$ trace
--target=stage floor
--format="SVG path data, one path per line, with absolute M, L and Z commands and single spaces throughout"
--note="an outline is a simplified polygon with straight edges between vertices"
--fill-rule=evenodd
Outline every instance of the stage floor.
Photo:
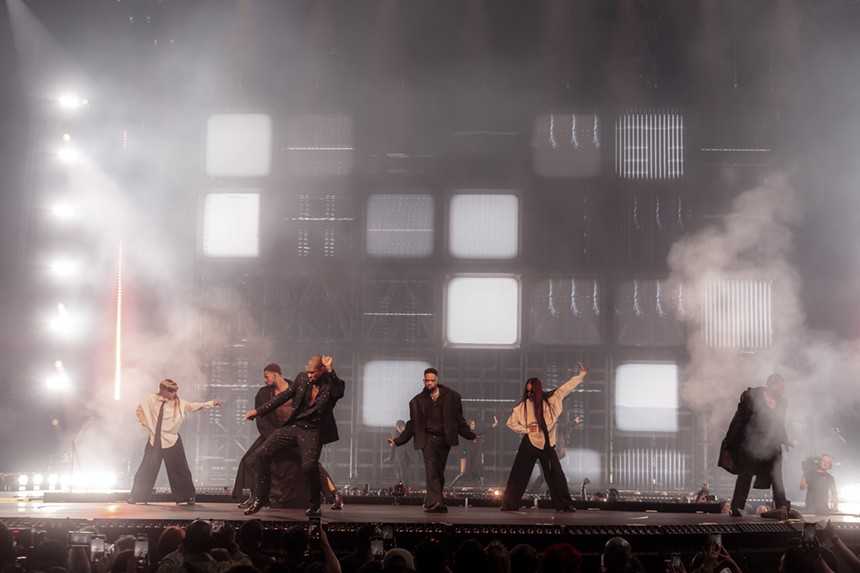
M 423 512 L 421 505 L 394 505 L 347 504 L 343 510 L 335 511 L 323 508 L 323 522 L 334 524 L 367 523 L 371 522 L 396 523 L 470 525 L 492 525 L 503 524 L 511 526 L 525 525 L 600 526 L 672 526 L 760 524 L 775 522 L 754 516 L 735 518 L 724 514 L 701 513 L 639 512 L 596 510 L 580 510 L 574 513 L 558 513 L 551 509 L 524 508 L 514 512 L 501 512 L 498 508 L 476 507 L 450 507 L 447 514 L 431 514 Z M 18 501 L 8 498 L 0 502 L 0 519 L 8 520 L 18 518 L 54 520 L 63 519 L 94 521 L 104 520 L 182 522 L 197 518 L 236 521 L 251 519 L 231 503 L 199 503 L 193 506 L 177 506 L 172 503 L 135 504 L 98 502 L 68 503 L 64 502 Z M 268 522 L 293 522 L 306 520 L 303 509 L 266 509 L 253 516 Z M 834 515 L 828 517 L 835 522 L 860 523 L 860 517 L 853 515 Z M 806 515 L 806 520 L 821 519 Z

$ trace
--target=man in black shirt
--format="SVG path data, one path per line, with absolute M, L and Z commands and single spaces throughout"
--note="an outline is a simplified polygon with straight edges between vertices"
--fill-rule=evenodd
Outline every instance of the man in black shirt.
M 245 419 L 252 420 L 258 416 L 266 416 L 289 400 L 293 401 L 293 410 L 283 425 L 270 435 L 259 448 L 255 460 L 255 499 L 244 513 L 250 516 L 268 505 L 271 486 L 271 460 L 281 449 L 288 447 L 299 447 L 301 455 L 301 469 L 305 477 L 310 497 L 307 515 L 320 515 L 320 502 L 321 484 L 319 468 L 319 458 L 323 445 L 339 440 L 336 423 L 332 411 L 336 402 L 344 396 L 345 384 L 334 372 L 333 359 L 329 356 L 314 355 L 309 360 L 305 372 L 299 374 L 294 384 L 259 408 L 246 413 Z
M 831 511 L 838 512 L 838 500 L 835 479 L 829 472 L 832 467 L 832 459 L 830 455 L 824 453 L 820 458 L 818 465 L 815 469 L 804 473 L 800 483 L 800 489 L 807 491 L 805 506 L 805 512 L 817 515 L 828 515 Z M 832 507 L 827 506 L 830 500 Z
M 433 368 L 427 368 L 423 376 L 424 390 L 413 398 L 409 403 L 410 417 L 402 434 L 397 438 L 389 438 L 387 443 L 401 447 L 414 437 L 414 448 L 421 451 L 424 459 L 427 493 L 424 504 L 424 510 L 433 513 L 448 512 L 442 494 L 444 486 L 444 471 L 451 446 L 458 446 L 458 435 L 473 441 L 478 437 L 469 427 L 463 415 L 460 395 L 449 388 L 438 384 L 438 371 Z

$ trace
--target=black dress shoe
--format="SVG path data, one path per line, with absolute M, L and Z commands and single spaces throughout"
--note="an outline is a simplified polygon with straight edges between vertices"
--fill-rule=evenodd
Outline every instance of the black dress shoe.
M 319 506 L 312 506 L 304 513 L 308 517 L 320 517 L 323 515 Z
M 138 503 L 135 499 L 130 497 L 126 499 L 126 503 L 129 504 L 133 505 Z
M 738 508 L 732 508 L 730 514 L 733 517 L 741 517 L 745 514 Z
M 331 503 L 330 509 L 335 510 L 343 510 L 343 503 L 342 498 L 339 493 L 336 492 L 334 495 L 334 499 L 332 505 Z
M 438 502 L 428 507 L 424 507 L 424 511 L 428 513 L 447 513 L 448 509 L 446 505 L 442 502 Z
M 572 505 L 569 505 L 556 509 L 556 512 L 569 512 L 571 513 L 576 512 L 576 508 Z
M 253 496 L 250 497 L 236 506 L 240 509 L 246 509 L 252 505 L 254 498 Z
M 254 514 L 258 512 L 265 507 L 269 507 L 269 500 L 267 499 L 253 497 L 250 505 L 242 512 L 246 515 L 250 515 Z
M 188 506 L 194 506 L 196 502 L 195 503 L 195 499 L 192 495 L 192 497 L 182 500 L 176 502 L 176 505 L 179 506 L 183 505 Z

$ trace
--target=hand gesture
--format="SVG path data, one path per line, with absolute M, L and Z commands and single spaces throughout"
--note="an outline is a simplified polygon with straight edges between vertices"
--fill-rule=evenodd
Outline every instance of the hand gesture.
M 540 431 L 539 425 L 536 423 L 533 423 L 529 424 L 528 429 L 530 433 L 535 433 Z
M 216 398 L 213 401 L 213 405 L 217 407 L 222 405 L 222 401 L 220 399 Z
M 584 374 L 588 372 L 588 368 L 585 367 L 582 361 L 578 361 L 578 363 L 577 363 L 581 374 Z
M 388 444 L 391 445 L 395 445 L 395 440 L 392 438 L 388 438 L 387 441 Z
M 333 368 L 333 358 L 330 356 L 322 356 L 321 361 L 327 372 L 332 372 Z
M 491 427 L 496 428 L 498 424 L 498 420 L 496 416 L 494 414 L 493 418 L 493 422 Z
M 253 420 L 257 417 L 258 413 L 255 409 L 248 412 L 247 412 L 244 418 L 246 420 Z

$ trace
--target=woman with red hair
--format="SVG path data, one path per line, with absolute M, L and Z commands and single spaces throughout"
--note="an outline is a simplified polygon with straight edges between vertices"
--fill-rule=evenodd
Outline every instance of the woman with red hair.
M 521 402 L 515 406 L 507 424 L 515 432 L 524 434 L 509 476 L 501 507 L 504 512 L 518 509 L 536 461 L 540 462 L 556 511 L 575 511 L 568 487 L 566 478 L 554 448 L 556 441 L 556 422 L 563 412 L 563 399 L 582 383 L 587 371 L 583 364 L 579 362 L 579 373 L 557 389 L 547 392 L 543 391 L 540 379 L 532 378 L 527 380 Z

